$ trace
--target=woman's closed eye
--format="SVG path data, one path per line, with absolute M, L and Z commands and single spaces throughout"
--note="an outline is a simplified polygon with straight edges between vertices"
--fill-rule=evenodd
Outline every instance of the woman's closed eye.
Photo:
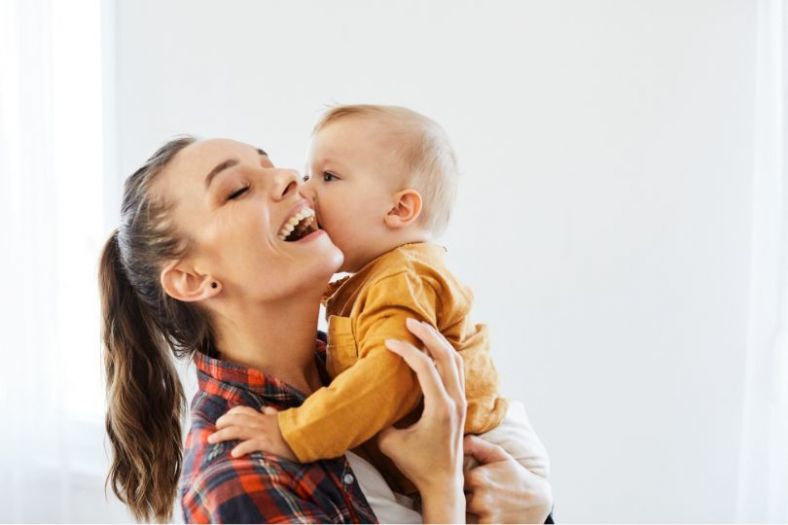
M 237 199 L 249 190 L 251 185 L 247 185 L 245 186 L 240 188 L 231 193 L 227 198 L 228 201 Z

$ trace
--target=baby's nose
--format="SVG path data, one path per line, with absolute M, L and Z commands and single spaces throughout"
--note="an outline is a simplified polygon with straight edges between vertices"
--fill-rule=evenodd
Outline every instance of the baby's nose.
M 302 197 L 306 199 L 314 206 L 316 201 L 316 193 L 309 184 L 302 184 L 299 189 L 299 193 Z
M 301 195 L 307 198 L 314 203 L 316 199 L 316 193 L 315 188 L 314 181 L 308 174 L 304 174 L 302 178 L 303 182 L 300 186 L 300 191 Z

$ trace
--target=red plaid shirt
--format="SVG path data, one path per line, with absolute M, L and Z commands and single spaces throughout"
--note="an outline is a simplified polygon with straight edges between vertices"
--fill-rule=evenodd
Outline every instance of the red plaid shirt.
M 300 405 L 305 399 L 305 395 L 276 378 L 267 377 L 259 371 L 232 364 L 197 353 L 195 357 L 199 387 L 191 406 L 191 427 L 186 440 L 183 470 L 180 482 L 180 490 L 185 523 L 377 523 L 376 517 L 363 494 L 345 457 L 302 464 L 260 452 L 233 459 L 229 453 L 238 442 L 229 441 L 212 445 L 207 442 L 208 436 L 216 430 L 215 421 L 232 407 L 242 405 L 260 409 L 264 406 L 271 406 L 279 410 Z M 324 380 L 323 343 L 319 340 L 317 358 Z

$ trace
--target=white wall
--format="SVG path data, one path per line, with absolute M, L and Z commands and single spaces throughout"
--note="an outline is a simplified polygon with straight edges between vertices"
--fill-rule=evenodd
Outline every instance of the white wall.
M 453 223 L 445 239 L 453 269 L 476 289 L 478 319 L 492 326 L 496 358 L 507 395 L 524 400 L 552 456 L 557 518 L 562 521 L 729 521 L 734 518 L 740 437 L 750 234 L 756 2 L 748 0 L 594 1 L 301 1 L 264 1 L 127 0 L 117 2 L 117 154 L 123 177 L 169 136 L 180 132 L 227 136 L 262 145 L 280 165 L 300 167 L 310 126 L 327 103 L 390 102 L 421 110 L 442 123 L 454 141 L 465 174 Z

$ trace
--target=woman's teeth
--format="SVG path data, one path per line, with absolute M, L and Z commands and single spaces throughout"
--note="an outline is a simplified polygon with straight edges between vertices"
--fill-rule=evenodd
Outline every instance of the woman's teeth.
M 283 225 L 278 234 L 279 239 L 283 241 L 290 240 L 296 240 L 312 230 L 312 223 L 314 223 L 315 213 L 313 209 L 309 208 L 303 208 L 295 214 Z M 289 239 L 289 238 L 300 224 L 301 225 L 296 239 Z

